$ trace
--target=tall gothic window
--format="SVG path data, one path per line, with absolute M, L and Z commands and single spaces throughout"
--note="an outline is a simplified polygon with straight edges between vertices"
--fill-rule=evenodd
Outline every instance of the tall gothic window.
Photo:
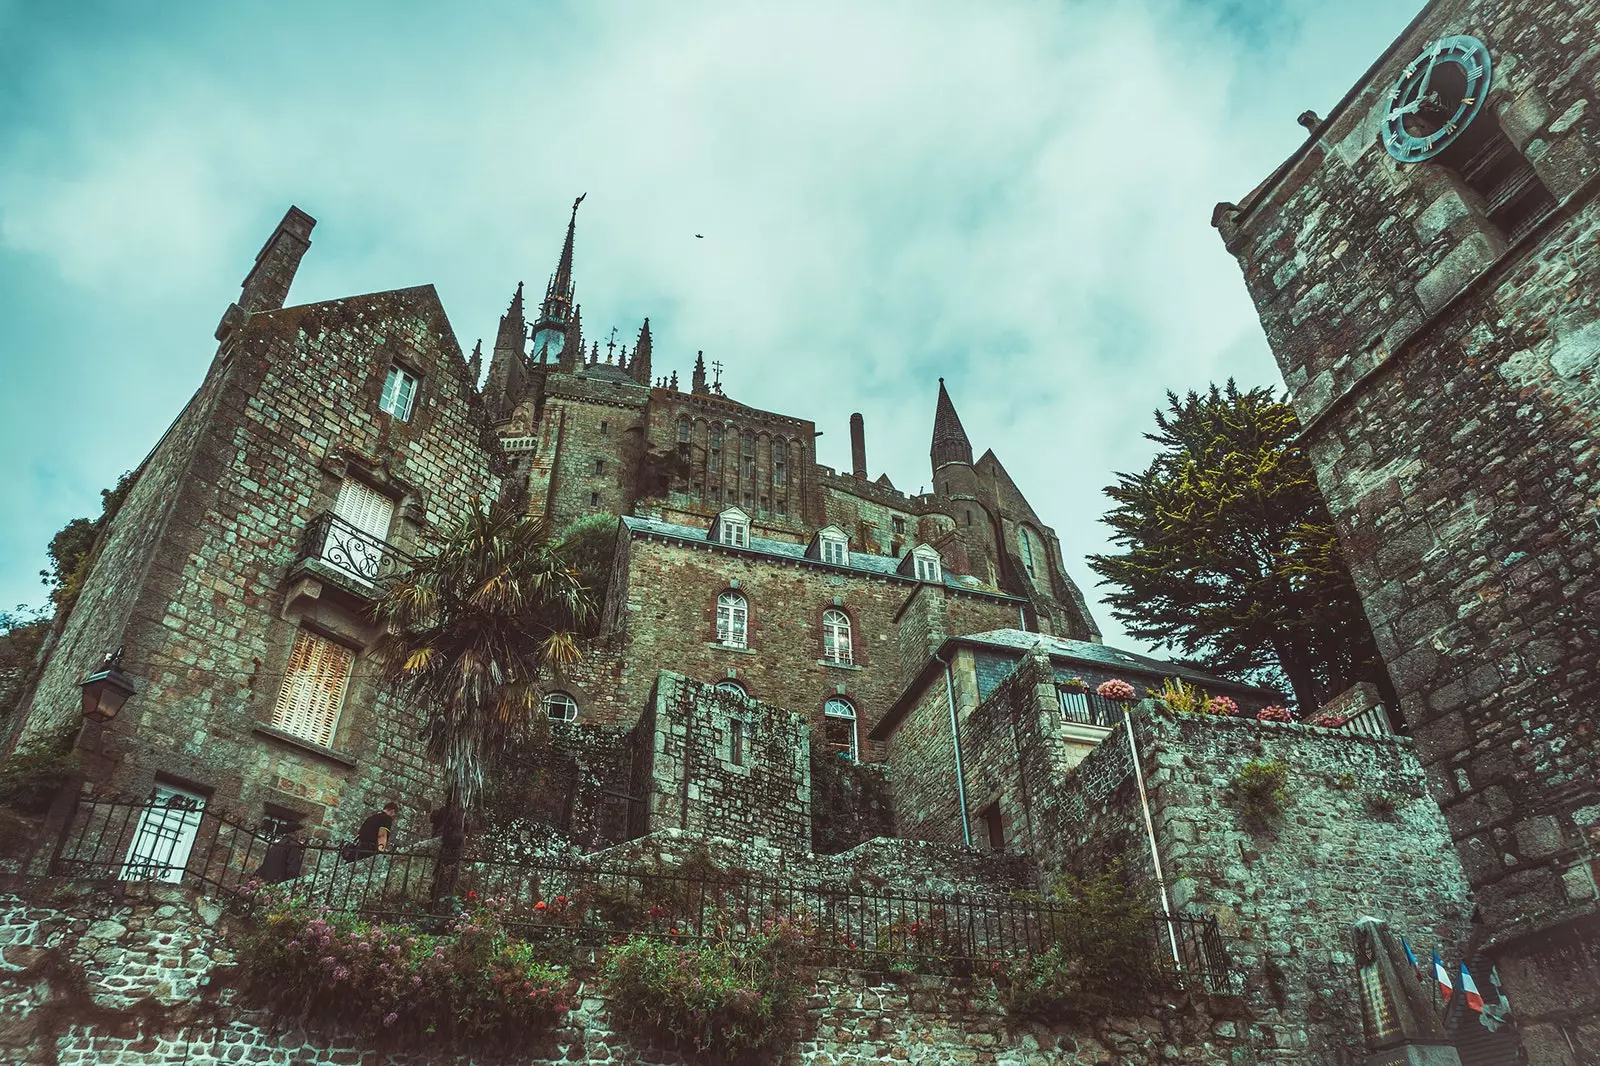
M 725 646 L 743 648 L 748 646 L 748 605 L 744 596 L 737 592 L 730 591 L 720 594 L 717 601 L 717 638 L 719 643 Z

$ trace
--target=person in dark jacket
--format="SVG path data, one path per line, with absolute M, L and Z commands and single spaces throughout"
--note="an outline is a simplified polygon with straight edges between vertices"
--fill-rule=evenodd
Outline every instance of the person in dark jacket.
M 369 816 L 363 821 L 354 844 L 349 850 L 348 862 L 368 857 L 389 850 L 390 838 L 399 809 L 398 802 L 391 800 L 380 811 Z

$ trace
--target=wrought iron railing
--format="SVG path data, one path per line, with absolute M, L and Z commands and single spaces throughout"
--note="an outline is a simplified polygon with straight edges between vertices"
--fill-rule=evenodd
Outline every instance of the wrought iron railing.
M 682 942 L 757 940 L 776 918 L 792 918 L 806 928 L 818 962 L 834 965 L 933 972 L 979 971 L 1061 944 L 1081 946 L 1086 935 L 1079 912 L 1036 894 L 898 892 L 643 865 L 487 861 L 468 853 L 450 874 L 451 893 L 503 901 L 510 924 L 526 937 L 597 949 L 631 934 Z M 429 850 L 362 855 L 347 845 L 285 837 L 273 840 L 202 807 L 179 846 L 146 855 L 149 820 L 171 818 L 172 808 L 159 804 L 78 800 L 52 857 L 49 874 L 90 879 L 180 882 L 226 895 L 244 896 L 263 884 L 278 884 L 299 900 L 335 911 L 428 924 L 446 911 L 433 896 L 439 857 Z M 1133 965 L 1147 965 L 1198 991 L 1236 993 L 1241 985 L 1214 917 L 1155 913 Z
M 311 520 L 305 531 L 298 560 L 315 560 L 356 581 L 370 585 L 375 584 L 410 565 L 412 558 L 387 542 L 362 530 L 331 512 L 323 512 Z
M 1075 724 L 1113 727 L 1121 721 L 1123 703 L 1107 699 L 1092 691 L 1082 690 L 1058 686 L 1058 701 L 1065 720 Z

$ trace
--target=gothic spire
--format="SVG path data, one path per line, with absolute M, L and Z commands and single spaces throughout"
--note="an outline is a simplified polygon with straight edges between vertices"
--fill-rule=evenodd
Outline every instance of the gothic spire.
M 480 337 L 476 343 L 467 365 L 470 384 L 475 391 L 478 387 L 482 376 L 482 342 Z
M 563 246 L 556 269 L 550 280 L 541 313 L 541 322 L 566 322 L 573 305 L 574 284 L 573 279 L 573 257 L 576 214 L 578 207 L 586 197 L 586 192 L 574 201 Z
M 703 351 L 698 351 L 691 381 L 691 394 L 705 394 L 710 391 L 707 387 L 705 362 L 703 356 Z
M 523 291 L 523 283 L 519 281 L 517 288 L 506 313 L 501 317 L 494 351 L 514 351 L 520 356 L 524 354 L 524 346 L 527 330 L 524 314 Z
M 973 464 L 971 445 L 946 389 L 942 376 L 939 380 L 939 389 L 930 454 L 933 468 L 936 472 L 941 466 L 951 463 Z
M 639 332 L 629 370 L 631 376 L 639 383 L 648 386 L 652 384 L 651 367 L 652 341 L 648 318 L 646 318 Z

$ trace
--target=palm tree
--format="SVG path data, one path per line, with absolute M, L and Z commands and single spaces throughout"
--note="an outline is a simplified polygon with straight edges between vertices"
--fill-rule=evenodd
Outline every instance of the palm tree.
M 500 501 L 487 506 L 475 495 L 465 515 L 453 527 L 426 537 L 419 558 L 385 589 L 371 610 L 384 629 L 373 650 L 380 677 L 391 691 L 418 709 L 428 756 L 443 770 L 446 792 L 440 874 L 459 861 L 463 839 L 463 815 L 481 803 L 486 778 L 500 757 L 537 735 L 542 682 L 553 672 L 581 658 L 578 636 L 594 607 L 578 575 L 557 554 L 547 522 Z

